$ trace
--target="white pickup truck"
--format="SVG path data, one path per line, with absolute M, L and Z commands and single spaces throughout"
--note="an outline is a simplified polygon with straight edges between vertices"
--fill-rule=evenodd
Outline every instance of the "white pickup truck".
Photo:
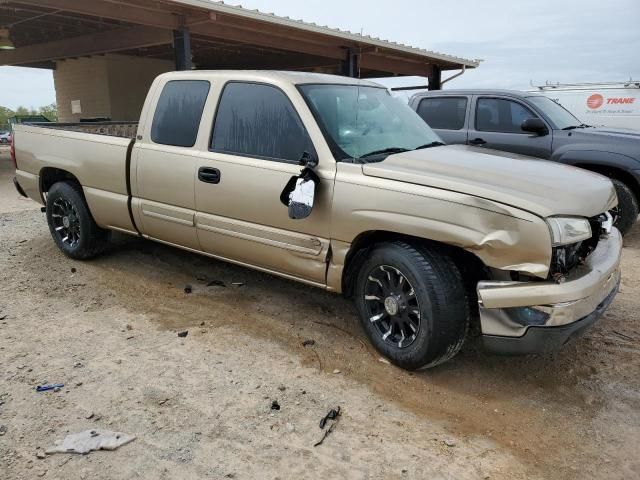
M 16 126 L 12 150 L 18 191 L 44 205 L 52 238 L 65 254 L 78 260 L 93 257 L 105 248 L 111 230 L 137 235 L 354 297 L 364 331 L 378 350 L 400 367 L 412 369 L 434 366 L 455 356 L 466 339 L 471 322 L 477 322 L 486 348 L 501 353 L 535 353 L 557 349 L 595 322 L 614 299 L 620 280 L 621 235 L 613 225 L 617 196 L 609 178 L 572 167 L 464 145 L 446 146 L 416 113 L 373 82 L 296 72 L 178 72 L 159 76 L 150 89 L 139 124 L 49 124 Z

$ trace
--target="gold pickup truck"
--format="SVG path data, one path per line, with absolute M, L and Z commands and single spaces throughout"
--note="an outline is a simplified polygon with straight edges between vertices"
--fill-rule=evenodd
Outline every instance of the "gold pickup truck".
M 376 348 L 394 363 L 406 369 L 431 368 L 458 353 L 474 322 L 488 350 L 511 354 L 527 354 L 555 350 L 594 323 L 616 296 L 620 280 L 621 236 L 613 225 L 618 198 L 609 178 L 555 163 L 459 145 L 448 146 L 413 112 L 376 83 L 326 75 L 277 72 L 204 71 L 163 74 L 151 86 L 138 126 L 129 123 L 20 125 L 15 128 L 13 148 L 17 191 L 44 205 L 52 237 L 60 249 L 72 259 L 87 259 L 103 251 L 112 230 L 143 237 L 354 297 L 364 330 Z

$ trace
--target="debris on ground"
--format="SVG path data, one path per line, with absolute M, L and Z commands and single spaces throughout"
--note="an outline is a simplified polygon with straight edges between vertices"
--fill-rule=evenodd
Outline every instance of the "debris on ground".
M 635 341 L 633 337 L 626 335 L 615 330 L 612 330 L 613 333 L 627 340 L 634 341 Z
M 304 347 L 311 346 L 315 345 L 315 340 L 311 339 L 307 339 L 302 342 L 302 344 Z
M 65 386 L 63 385 L 65 384 L 44 384 L 46 385 L 41 385 L 36 387 L 36 391 L 38 392 L 42 392 L 51 390 L 58 391 Z
M 191 285 L 186 285 L 184 288 L 184 293 L 187 294 L 191 294 L 193 291 L 193 289 Z
M 185 331 L 178 332 L 177 335 L 178 337 L 183 338 L 187 337 L 189 332 L 187 331 L 189 330 L 185 330 Z
M 5 425 L 0 425 L 0 436 L 1 436 L 5 435 L 8 429 L 7 428 Z
M 215 287 L 213 286 L 220 287 L 226 288 L 226 283 L 220 280 L 212 280 L 207 283 L 208 288 L 209 287 Z
M 4 320 L 9 316 L 7 315 L 4 315 L 0 316 L 0 321 Z
M 381 357 L 377 360 L 381 363 L 388 365 L 390 365 L 390 364 L 389 360 L 386 359 L 382 357 Z
M 313 446 L 316 447 L 322 445 L 326 438 L 330 435 L 337 424 L 339 418 L 341 414 L 341 410 L 340 405 L 334 409 L 331 409 L 321 420 L 319 425 L 320 429 L 324 430 L 328 422 L 332 419 L 332 422 L 328 429 L 325 430 L 322 438 Z
M 340 414 L 340 408 L 339 405 L 336 409 L 332 409 L 328 412 L 326 416 L 322 418 L 319 424 L 320 429 L 324 429 L 326 425 L 326 423 L 330 420 L 335 420 Z
M 333 372 L 333 374 L 339 374 L 342 372 L 338 369 L 334 369 Z
M 93 430 L 88 430 L 78 433 L 67 435 L 64 440 L 55 442 L 55 446 L 47 449 L 45 454 L 64 453 L 73 453 L 86 454 L 92 451 L 103 450 L 115 450 L 120 447 L 135 440 L 135 436 L 122 433 L 98 429 Z
M 277 400 L 273 400 L 271 406 L 271 410 L 274 410 L 279 411 L 281 407 L 280 406 Z
M 283 391 L 287 390 L 286 389 L 286 386 L 281 384 L 281 385 L 278 386 L 278 390 Z
M 42 459 L 46 458 L 46 455 L 44 451 L 39 449 L 36 452 L 36 456 L 38 459 Z
M 74 274 L 77 272 L 77 269 L 74 267 L 71 268 L 71 273 Z
M 238 287 L 242 287 L 246 284 L 242 282 L 232 282 L 232 285 Z
M 442 442 L 448 447 L 454 447 L 456 446 L 456 442 L 454 440 L 450 439 L 446 439 Z

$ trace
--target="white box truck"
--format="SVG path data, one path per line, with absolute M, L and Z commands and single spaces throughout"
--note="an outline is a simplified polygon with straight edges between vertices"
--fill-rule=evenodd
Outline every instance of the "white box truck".
M 597 126 L 628 128 L 640 130 L 640 81 L 630 80 L 625 82 L 570 84 L 548 84 L 537 86 L 531 90 L 542 94 L 559 103 L 586 124 Z

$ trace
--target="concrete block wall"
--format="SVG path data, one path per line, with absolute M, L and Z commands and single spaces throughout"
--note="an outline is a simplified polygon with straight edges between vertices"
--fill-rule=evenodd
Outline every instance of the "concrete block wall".
M 175 69 L 172 61 L 109 54 L 107 55 L 57 61 L 54 73 L 54 81 L 60 122 L 78 122 L 81 118 L 108 117 L 115 121 L 138 121 L 148 89 L 156 76 Z M 71 105 L 73 100 L 80 100 L 82 113 L 73 115 Z
M 91 57 L 65 60 L 56 62 L 56 70 L 54 70 L 54 82 L 56 93 L 56 100 L 58 108 L 58 117 L 60 122 L 78 122 L 81 117 L 96 116 L 110 116 L 111 112 L 107 70 L 107 66 L 103 57 Z M 73 115 L 71 105 L 72 100 L 80 100 L 82 108 L 82 114 Z

